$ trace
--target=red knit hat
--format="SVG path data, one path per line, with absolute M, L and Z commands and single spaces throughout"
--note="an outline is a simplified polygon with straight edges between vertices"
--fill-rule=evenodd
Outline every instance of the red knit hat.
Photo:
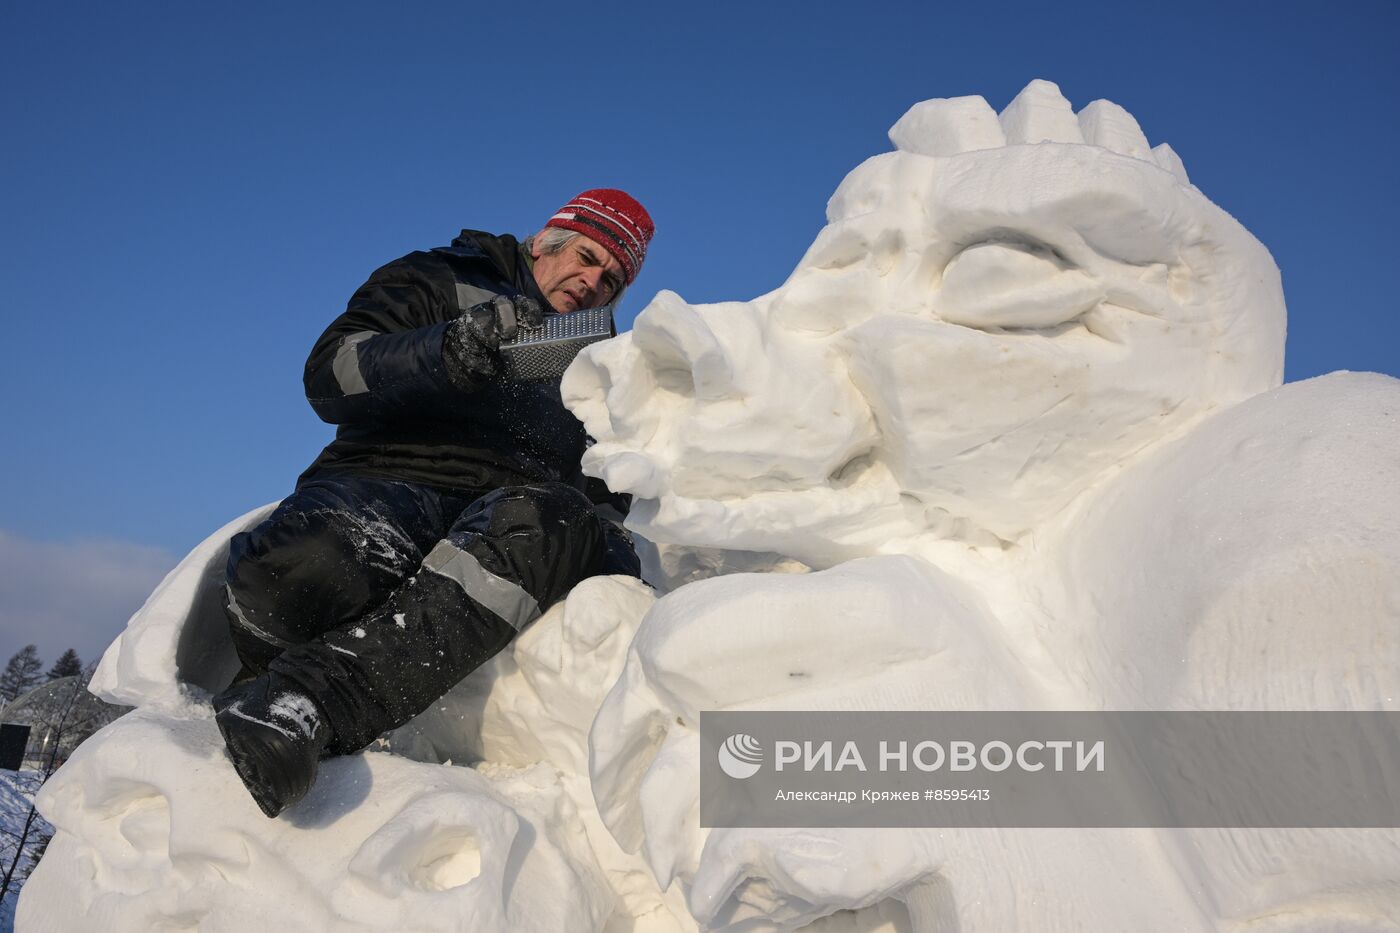
M 616 189 L 590 189 L 576 196 L 549 219 L 546 226 L 568 229 L 584 234 L 605 248 L 622 265 L 628 286 L 634 281 L 641 267 L 654 232 L 653 221 L 642 205 L 626 193 Z

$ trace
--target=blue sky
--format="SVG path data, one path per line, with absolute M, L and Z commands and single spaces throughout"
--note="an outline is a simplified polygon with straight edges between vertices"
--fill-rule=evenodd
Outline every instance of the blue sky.
M 822 224 L 825 201 L 851 167 L 890 146 L 884 133 L 914 101 L 980 93 L 998 110 L 1032 77 L 1054 80 L 1077 108 L 1100 96 L 1126 106 L 1153 142 L 1170 141 L 1198 186 L 1266 243 L 1282 270 L 1290 309 L 1289 380 L 1343 368 L 1400 374 L 1400 327 L 1391 286 L 1399 252 L 1396 100 L 1400 98 L 1400 3 L 1376 2 L 995 3 L 785 2 L 657 4 L 132 3 L 6 4 L 0 12 L 0 304 L 8 351 L 0 376 L 7 425 L 0 481 L 0 659 L 36 640 L 47 662 L 68 644 L 93 657 L 174 559 L 233 516 L 283 495 L 331 434 L 302 400 L 300 370 L 311 343 L 371 269 L 410 250 L 446 243 L 463 226 L 525 235 L 582 187 L 623 186 L 650 207 L 659 229 L 645 272 L 623 303 L 625 325 L 660 287 L 694 302 L 750 298 L 781 283 Z

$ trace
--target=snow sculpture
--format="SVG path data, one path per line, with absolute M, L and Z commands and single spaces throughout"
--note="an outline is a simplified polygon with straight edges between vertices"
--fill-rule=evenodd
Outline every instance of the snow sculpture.
M 586 462 L 612 486 L 637 495 L 631 522 L 655 542 L 780 552 L 818 567 L 863 554 L 917 549 L 917 540 L 939 538 L 992 547 L 1015 541 L 1056 513 L 1124 457 L 1208 411 L 1278 385 L 1282 372 L 1284 309 L 1278 274 L 1265 248 L 1189 184 L 1168 147 L 1150 150 L 1131 115 L 1102 100 L 1075 116 L 1054 85 L 1037 80 L 1010 104 L 1000 123 L 981 97 L 928 101 L 914 107 L 890 132 L 899 150 L 870 159 L 847 177 L 828 205 L 828 223 L 783 287 L 751 302 L 692 308 L 671 292 L 660 293 L 627 335 L 588 354 L 568 376 L 565 395 L 597 441 Z
M 890 131 L 896 148 L 852 171 L 828 205 L 828 223 L 784 286 L 752 301 L 693 307 L 662 291 L 629 334 L 588 350 L 565 377 L 564 394 L 597 441 L 585 465 L 637 499 L 629 524 L 660 545 L 651 562 L 668 595 L 616 578 L 587 581 L 491 664 L 371 753 L 331 762 L 311 795 L 279 821 L 263 820 L 223 759 L 206 699 L 233 671 L 219 621 L 216 585 L 226 539 L 257 513 L 221 530 L 172 573 L 109 651 L 93 684 L 106 698 L 142 707 L 83 746 L 39 800 L 58 834 L 21 900 L 19 930 L 246 929 L 258 923 L 329 929 L 674 930 L 960 931 L 1393 929 L 1400 909 L 1400 833 L 1389 830 L 701 830 L 698 825 L 698 712 L 709 709 L 1393 709 L 1400 694 L 1400 381 L 1346 372 L 1281 388 L 1284 300 L 1268 251 L 1189 183 L 1181 160 L 1164 144 L 1151 149 L 1133 117 L 1104 100 L 1074 112 L 1052 83 L 1035 80 L 999 115 L 978 97 L 918 103 Z
M 693 930 L 679 893 L 662 894 L 639 859 L 622 851 L 603 826 L 588 791 L 586 735 L 594 712 L 620 672 L 630 638 L 655 597 L 638 581 L 616 577 L 587 580 L 499 656 L 369 753 L 327 761 L 312 796 L 282 819 L 268 820 L 257 811 L 225 758 L 208 699 L 237 668 L 219 603 L 229 538 L 265 516 L 263 507 L 217 531 L 171 572 L 105 655 L 93 689 L 141 707 L 85 743 L 43 790 L 40 805 L 58 830 L 40 867 L 25 886 L 16 927 L 28 931 L 192 929 L 242 931 L 262 925 L 300 929 L 445 931 L 463 929 L 543 931 L 623 929 Z
M 1151 149 L 1130 114 L 1103 100 L 1075 114 L 1053 84 L 1035 81 L 998 118 L 979 97 L 918 103 L 890 131 L 898 151 L 874 157 L 848 175 L 828 205 L 828 224 L 783 286 L 750 302 L 693 307 L 663 291 L 625 337 L 593 348 L 566 374 L 565 397 L 596 439 L 585 466 L 637 498 L 629 523 L 661 546 L 659 570 L 687 580 L 700 568 L 798 560 L 820 571 L 807 577 L 731 577 L 688 584 L 661 601 L 642 626 L 623 674 L 593 724 L 594 788 L 603 816 L 623 846 L 644 853 L 661 883 L 680 882 L 702 926 L 786 930 L 836 912 L 860 928 L 884 922 L 925 930 L 1082 929 L 1371 929 L 1400 917 L 1400 834 L 1389 831 L 699 831 L 695 717 L 699 709 L 1396 709 L 1400 654 L 1400 382 L 1346 373 L 1280 388 L 1285 310 L 1277 271 L 1265 248 L 1189 183 L 1181 162 L 1165 144 Z M 900 554 L 928 561 L 918 577 Z

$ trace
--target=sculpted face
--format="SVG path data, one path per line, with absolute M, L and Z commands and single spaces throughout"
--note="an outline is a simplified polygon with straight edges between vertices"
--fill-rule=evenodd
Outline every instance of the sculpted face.
M 905 549 L 931 538 L 1006 547 L 1063 509 L 1075 496 L 1140 449 L 1211 410 L 1277 385 L 1281 378 L 1284 311 L 1277 271 L 1264 247 L 1190 184 L 1170 148 L 1150 149 L 1131 115 L 1101 100 L 1075 115 L 1053 84 L 1034 81 L 999 117 L 978 97 L 917 104 L 890 132 L 898 151 L 874 157 L 850 174 L 828 204 L 828 223 L 783 287 L 754 301 L 693 307 L 664 291 L 642 312 L 632 333 L 586 351 L 565 378 L 565 398 L 596 440 L 584 467 L 637 498 L 630 522 L 653 540 L 781 552 L 818 565 L 864 553 Z

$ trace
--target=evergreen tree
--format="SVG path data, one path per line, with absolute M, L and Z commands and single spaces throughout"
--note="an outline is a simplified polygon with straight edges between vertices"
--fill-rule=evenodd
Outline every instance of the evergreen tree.
M 10 658 L 0 676 L 0 699 L 7 703 L 28 691 L 42 682 L 42 664 L 35 645 L 31 644 L 26 646 Z
M 63 653 L 47 674 L 47 680 L 53 680 L 64 677 L 79 675 L 83 674 L 83 665 L 78 655 L 74 649 L 70 648 Z

